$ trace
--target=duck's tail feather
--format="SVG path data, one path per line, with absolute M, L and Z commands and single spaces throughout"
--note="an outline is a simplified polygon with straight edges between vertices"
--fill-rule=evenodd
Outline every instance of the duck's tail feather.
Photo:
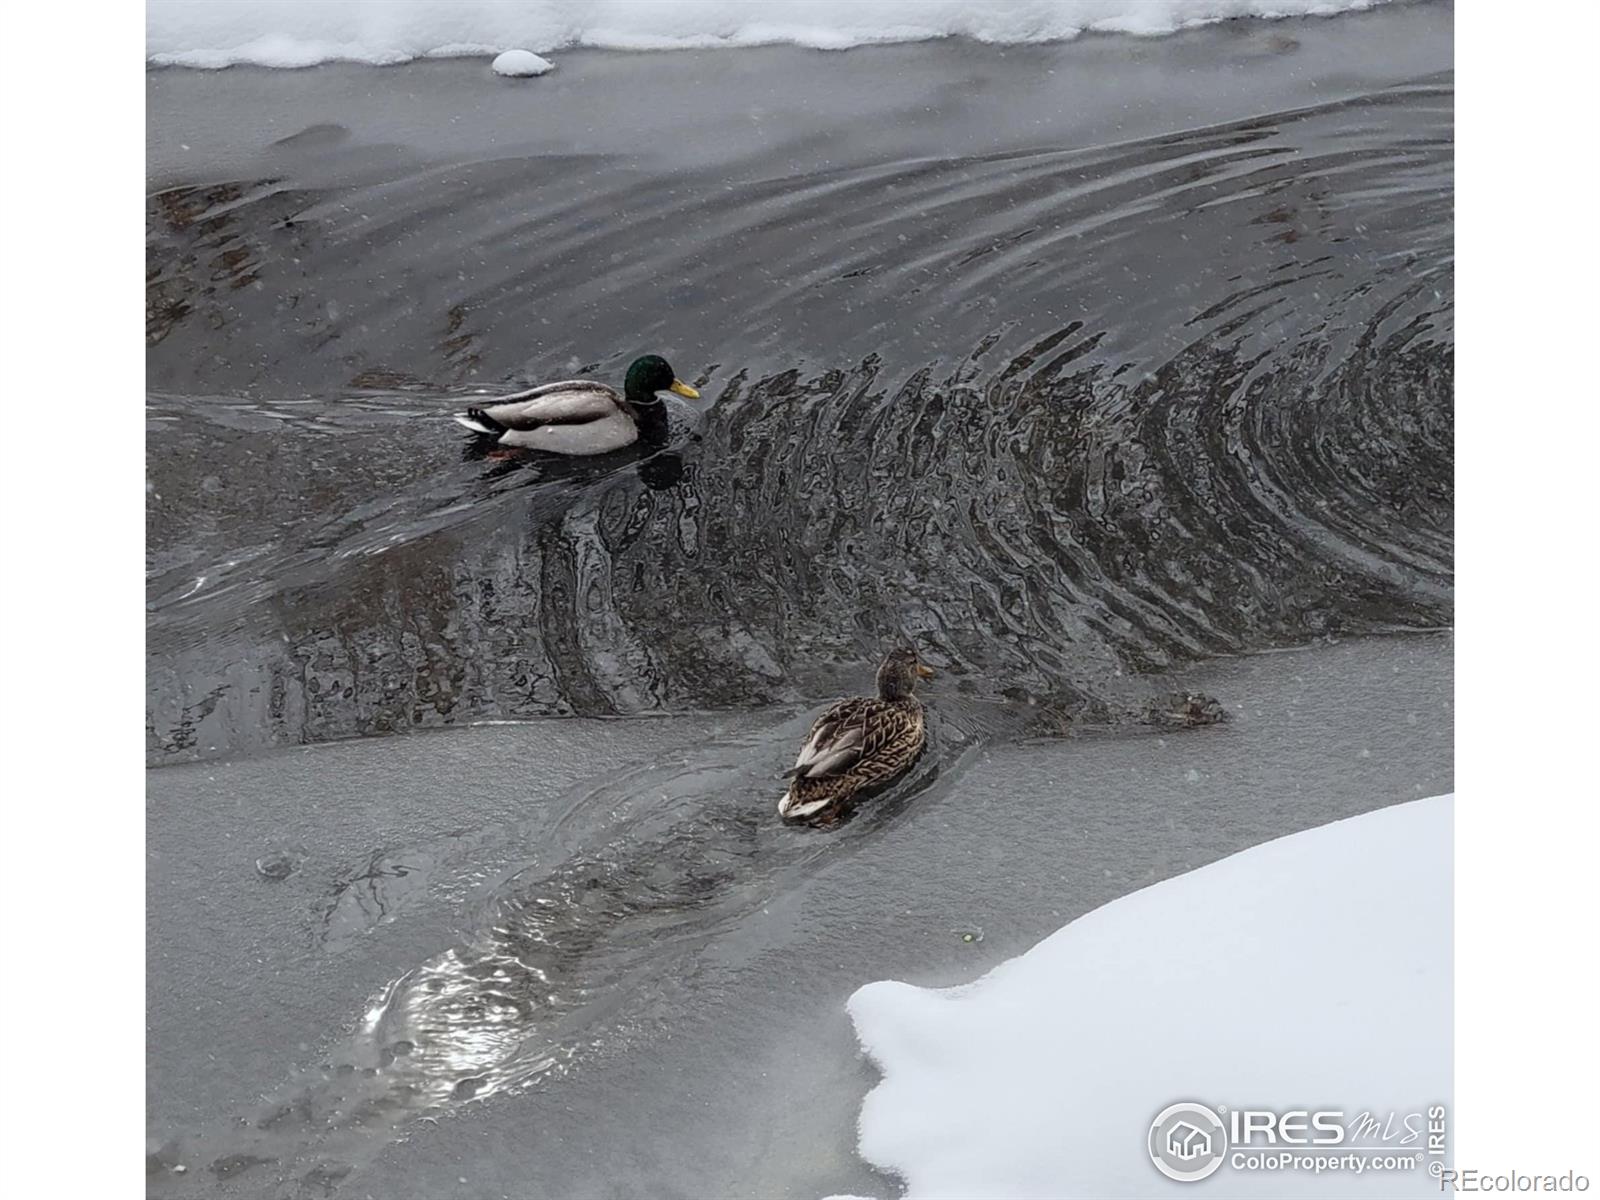
M 506 432 L 507 427 L 486 414 L 481 408 L 469 407 L 464 412 L 453 414 L 453 419 L 459 424 L 476 433 L 491 436 L 498 436 Z
M 825 794 L 821 798 L 804 802 L 796 793 L 792 786 L 778 801 L 777 810 L 779 816 L 787 820 L 801 819 L 817 813 L 834 801 L 834 796 Z

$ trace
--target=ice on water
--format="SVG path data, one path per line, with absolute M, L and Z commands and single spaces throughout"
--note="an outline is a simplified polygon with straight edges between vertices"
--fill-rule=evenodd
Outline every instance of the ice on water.
M 490 65 L 496 74 L 511 77 L 528 77 L 541 75 L 553 69 L 553 64 L 543 57 L 526 50 L 510 49 L 499 54 Z

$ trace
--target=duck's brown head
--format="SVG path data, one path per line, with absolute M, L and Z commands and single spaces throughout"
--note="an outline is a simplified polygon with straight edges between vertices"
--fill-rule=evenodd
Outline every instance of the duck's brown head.
M 914 648 L 905 647 L 892 650 L 882 662 L 877 674 L 877 685 L 880 698 L 890 701 L 904 699 L 913 695 L 918 680 L 932 678 L 934 670 L 921 662 Z

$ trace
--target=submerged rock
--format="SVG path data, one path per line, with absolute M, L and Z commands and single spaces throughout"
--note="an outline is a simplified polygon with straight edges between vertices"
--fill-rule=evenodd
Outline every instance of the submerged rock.
M 304 856 L 302 852 L 291 850 L 274 850 L 256 859 L 255 865 L 257 873 L 264 879 L 273 882 L 280 882 L 286 879 L 297 870 Z

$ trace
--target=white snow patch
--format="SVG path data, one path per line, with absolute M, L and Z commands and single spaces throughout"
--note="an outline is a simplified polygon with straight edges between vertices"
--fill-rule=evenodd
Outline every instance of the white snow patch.
M 1158 1175 L 1144 1147 L 1151 1120 L 1167 1104 L 1187 1100 L 1231 1107 L 1341 1109 L 1346 1115 L 1418 1112 L 1450 1099 L 1452 1080 L 1452 796 L 1395 806 L 1265 844 L 1130 895 L 1089 913 L 973 984 L 942 991 L 882 981 L 860 988 L 847 1004 L 861 1042 L 885 1076 L 864 1102 L 859 1128 L 862 1157 L 906 1180 L 908 1200 L 942 1197 L 1112 1197 L 1199 1192 Z M 1293 1171 L 1242 1171 L 1227 1161 L 1208 1183 L 1211 1196 L 1437 1195 L 1438 1184 L 1423 1170 L 1323 1176 Z
M 529 51 L 520 49 L 511 49 L 501 53 L 493 60 L 491 67 L 496 74 L 511 77 L 529 77 L 541 75 L 551 70 L 554 66 L 550 61 Z
M 147 57 L 150 64 L 210 68 L 242 64 L 290 68 L 337 60 L 384 65 L 425 57 L 489 56 L 513 47 L 542 52 L 576 46 L 645 50 L 746 46 L 782 43 L 835 51 L 861 45 L 958 36 L 996 44 L 1068 40 L 1091 30 L 1152 36 L 1227 19 L 1326 15 L 1371 7 L 1389 0 L 917 0 L 671 0 L 541 0 L 537 3 L 487 0 L 147 0 Z

